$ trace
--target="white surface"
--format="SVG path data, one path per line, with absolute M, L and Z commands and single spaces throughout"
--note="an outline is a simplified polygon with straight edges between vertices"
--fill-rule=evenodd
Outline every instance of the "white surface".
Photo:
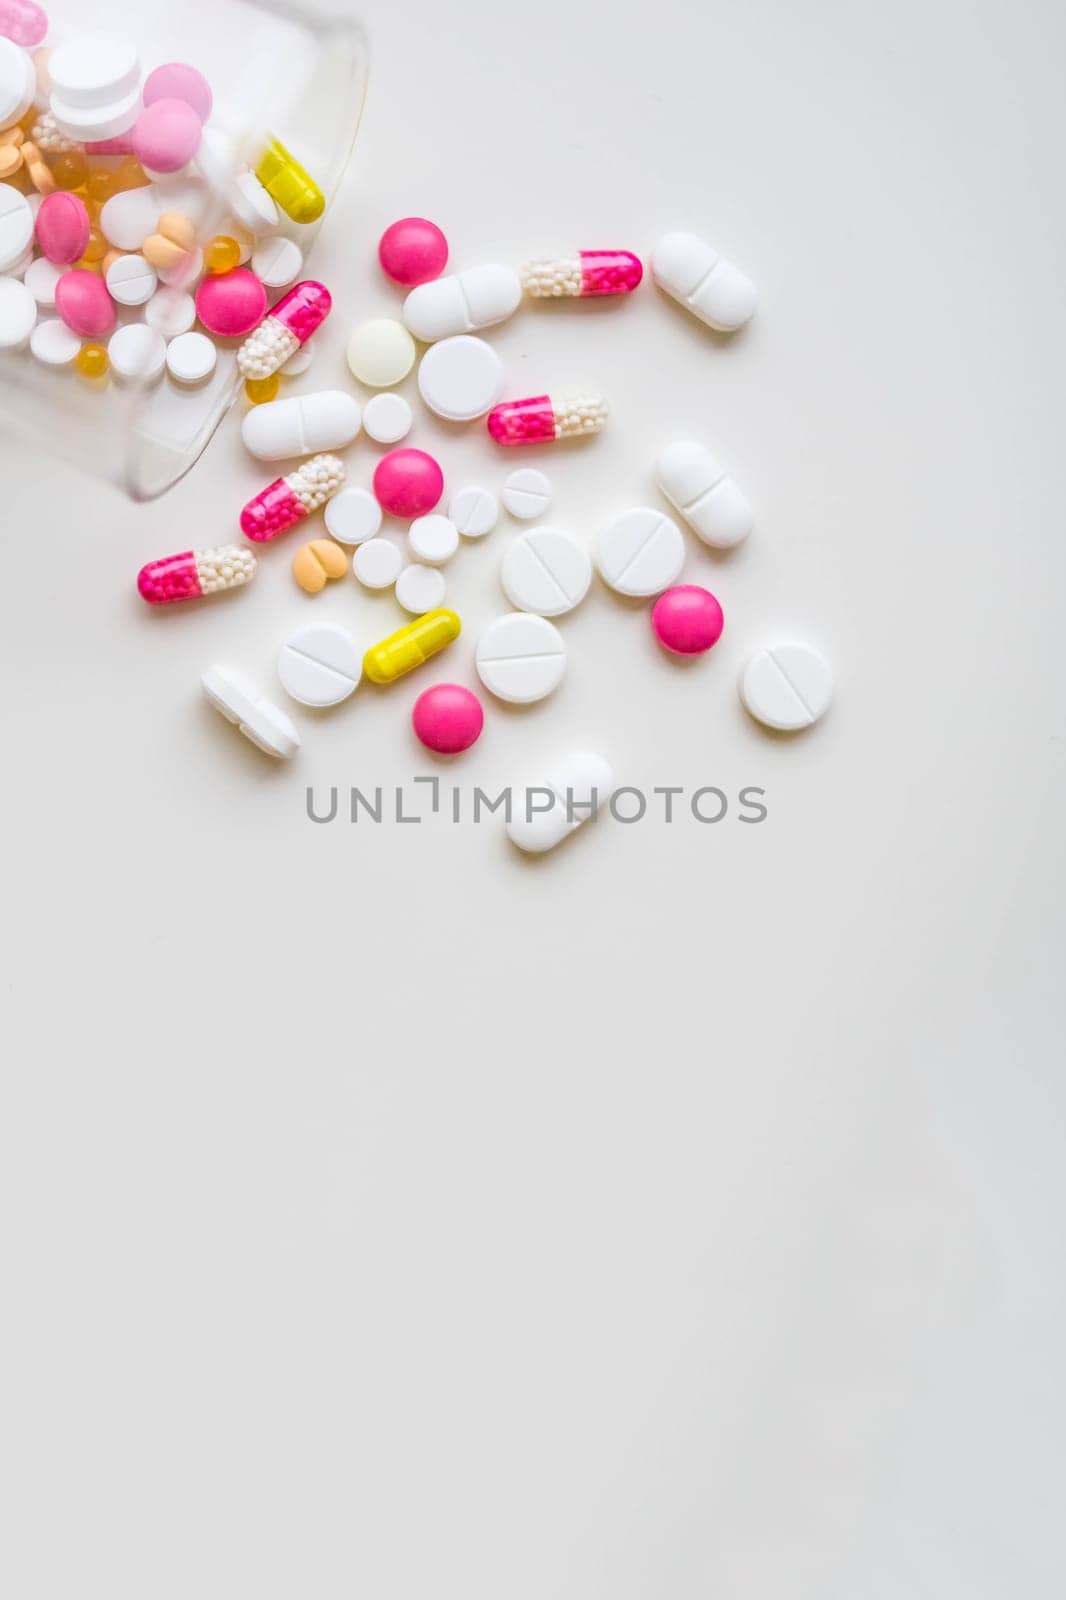
M 416 357 L 416 346 L 411 335 L 401 322 L 390 318 L 373 318 L 359 324 L 351 333 L 347 348 L 347 360 L 352 376 L 370 388 L 388 388 L 402 381 L 413 368 Z
M 507 598 L 519 609 L 549 617 L 558 616 L 570 611 L 584 599 L 591 583 L 592 561 L 587 547 L 571 534 L 562 530 L 544 527 L 523 532 L 508 540 L 500 567 L 500 581 Z
M 308 707 L 330 707 L 347 699 L 358 686 L 362 676 L 362 655 L 350 634 L 335 623 L 310 624 L 292 634 L 282 646 L 278 658 L 278 674 L 283 686 L 291 697 Z
M 419 364 L 418 385 L 423 401 L 438 416 L 455 422 L 466 422 L 485 415 L 499 399 L 504 387 L 504 369 L 501 360 L 491 345 L 479 338 L 464 335 L 439 341 L 427 350 Z
M 637 507 L 624 512 L 598 532 L 595 549 L 596 565 L 604 581 L 617 592 L 630 597 L 650 597 L 659 594 L 675 582 L 684 566 L 686 547 L 680 530 L 672 519 L 652 507 Z
M 654 457 L 673 438 L 705 439 L 758 505 L 752 539 L 721 557 L 686 533 L 687 575 L 722 599 L 726 632 L 709 656 L 679 663 L 656 646 L 645 606 L 595 589 L 560 625 L 572 663 L 556 696 L 525 711 L 487 704 L 484 735 L 466 756 L 438 762 L 415 744 L 409 710 L 429 683 L 473 678 L 476 637 L 501 607 L 497 568 L 510 528 L 461 549 L 448 573 L 463 636 L 418 673 L 322 716 L 293 710 L 305 743 L 290 766 L 261 758 L 201 700 L 199 673 L 222 658 L 270 687 L 277 646 L 314 609 L 369 645 L 407 620 L 392 599 L 344 582 L 310 601 L 293 586 L 280 540 L 246 591 L 202 606 L 144 607 L 133 580 L 145 559 L 227 533 L 263 478 L 231 416 L 192 475 L 159 504 L 135 508 L 37 452 L 1 439 L 8 530 L 0 608 L 5 751 L 0 1209 L 4 1368 L 0 1589 L 22 1600 L 455 1596 L 566 1600 L 1061 1600 L 1066 1582 L 1058 1487 L 1066 1474 L 1062 1232 L 1066 1177 L 1063 999 L 1062 369 L 1066 343 L 1061 165 L 1066 17 L 1044 1 L 662 3 L 651 17 L 546 1 L 537 11 L 366 0 L 375 59 L 370 99 L 345 197 L 308 261 L 339 298 L 306 386 L 343 382 L 345 328 L 401 304 L 373 262 L 380 232 L 403 211 L 426 210 L 446 226 L 456 266 L 608 241 L 646 252 L 670 228 L 697 229 L 758 278 L 761 308 L 746 330 L 724 343 L 647 284 L 615 302 L 538 303 L 490 336 L 526 394 L 594 382 L 612 397 L 612 424 L 598 439 L 526 452 L 554 478 L 557 518 L 587 540 L 616 510 L 655 497 Z M 597 821 L 539 861 L 517 854 L 497 817 L 451 825 L 450 785 L 498 790 L 558 751 L 591 747 L 611 758 L 621 783 L 723 787 L 733 803 L 723 824 Z M 740 664 L 771 638 L 808 637 L 834 661 L 838 699 L 818 727 L 790 740 L 760 731 L 735 694 Z M 441 455 L 449 485 L 500 484 L 517 459 L 420 414 L 414 441 Z M 382 786 L 385 823 L 346 822 L 349 785 Z M 306 819 L 306 786 L 341 788 L 335 824 Z M 766 787 L 767 823 L 735 822 L 737 790 Z M 365 483 L 377 452 L 360 440 L 345 459 Z M 396 784 L 427 822 L 395 824 Z M 441 776 L 437 817 L 413 777 Z
M 475 665 L 480 681 L 498 698 L 516 704 L 528 704 L 543 699 L 559 685 L 565 672 L 566 662 L 565 644 L 558 630 L 543 617 L 516 611 L 495 619 L 481 634 L 478 640 Z

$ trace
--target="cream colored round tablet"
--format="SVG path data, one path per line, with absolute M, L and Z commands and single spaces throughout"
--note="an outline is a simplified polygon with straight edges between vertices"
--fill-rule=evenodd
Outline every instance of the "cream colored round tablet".
M 374 538 L 358 546 L 353 559 L 353 574 L 360 583 L 371 589 L 385 589 L 391 587 L 399 576 L 404 563 L 399 548 L 386 539 Z
M 388 319 L 373 319 L 358 326 L 350 337 L 347 349 L 347 361 L 353 376 L 370 388 L 388 388 L 400 382 L 412 369 L 417 354 L 414 339 L 401 323 Z
M 740 698 L 751 715 L 766 726 L 779 731 L 795 731 L 811 726 L 825 713 L 831 701 L 833 688 L 832 671 L 825 659 L 808 644 L 790 642 L 764 648 L 751 657 L 743 668 L 739 683 Z

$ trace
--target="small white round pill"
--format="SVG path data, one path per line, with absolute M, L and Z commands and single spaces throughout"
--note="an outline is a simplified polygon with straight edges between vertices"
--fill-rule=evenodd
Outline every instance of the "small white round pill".
M 325 524 L 331 536 L 342 545 L 359 545 L 374 538 L 381 528 L 382 518 L 381 506 L 373 494 L 361 487 L 347 487 L 327 501 L 324 513 Z
M 400 382 L 411 370 L 417 355 L 413 337 L 402 324 L 391 319 L 379 318 L 362 323 L 351 334 L 347 348 L 347 360 L 350 371 L 357 380 L 372 388 L 388 388 Z
M 591 582 L 592 562 L 587 549 L 569 533 L 550 528 L 540 528 L 517 535 L 508 546 L 500 570 L 501 583 L 507 597 L 517 609 L 546 617 L 561 615 L 573 609 L 586 595 Z
M 435 414 L 451 421 L 469 421 L 487 414 L 503 394 L 504 370 L 502 361 L 494 349 L 484 340 L 467 335 L 442 340 L 431 346 L 422 358 L 418 375 L 419 390 L 425 403 Z
M 26 271 L 23 281 L 42 309 L 53 309 L 55 305 L 55 286 L 61 276 L 70 269 L 66 266 L 55 264 L 43 257 L 32 261 Z
M 0 278 L 0 349 L 20 349 L 26 345 L 37 320 L 38 308 L 36 300 L 25 284 L 15 278 Z
M 483 685 L 500 699 L 517 704 L 529 704 L 544 698 L 556 688 L 565 673 L 566 663 L 565 644 L 558 630 L 542 616 L 517 611 L 497 619 L 480 636 L 476 654 L 476 668 Z
M 825 659 L 809 645 L 798 643 L 783 643 L 762 649 L 750 658 L 742 670 L 739 682 L 739 691 L 742 702 L 751 715 L 766 726 L 779 731 L 794 731 L 811 726 L 825 713 L 831 701 L 833 689 L 832 671 Z
M 131 323 L 117 329 L 108 342 L 108 355 L 112 372 L 117 378 L 147 384 L 155 381 L 162 375 L 166 362 L 166 344 L 162 336 L 153 328 L 142 323 Z
M 191 331 L 175 337 L 166 348 L 166 365 L 172 376 L 181 383 L 194 384 L 202 382 L 214 372 L 217 362 L 217 349 L 213 341 L 202 333 Z
M 196 319 L 196 308 L 192 296 L 180 289 L 160 288 L 146 303 L 144 314 L 145 323 L 166 339 L 175 338 L 191 329 Z
M 462 536 L 468 538 L 480 538 L 491 532 L 498 522 L 499 506 L 495 495 L 489 490 L 480 486 L 466 486 L 453 493 L 448 504 L 448 515 Z
M 385 539 L 373 538 L 359 545 L 353 559 L 353 574 L 365 587 L 376 590 L 389 588 L 395 583 L 404 565 L 402 554 L 398 547 Z
M 278 659 L 278 675 L 285 689 L 297 701 L 310 707 L 325 707 L 339 704 L 354 692 L 362 677 L 361 655 L 350 635 L 336 624 L 324 623 L 306 626 L 291 636 L 281 648 Z
M 682 533 L 671 519 L 653 508 L 639 507 L 624 513 L 600 532 L 596 547 L 596 564 L 605 582 L 617 592 L 633 597 L 645 597 L 661 593 L 675 582 L 683 567 L 685 551 Z
M 33 356 L 45 365 L 59 367 L 71 364 L 80 351 L 82 340 L 58 318 L 40 321 L 33 330 L 30 339 L 30 349 Z
M 280 288 L 295 282 L 300 275 L 303 265 L 303 253 L 295 242 L 281 235 L 277 235 L 258 244 L 251 257 L 251 268 L 267 288 Z
M 374 442 L 385 444 L 394 444 L 405 438 L 410 431 L 413 420 L 411 407 L 403 397 L 394 393 L 380 393 L 373 396 L 366 404 L 363 414 L 363 429 Z
M 414 563 L 403 569 L 396 580 L 395 595 L 398 602 L 404 609 L 415 615 L 422 615 L 442 605 L 446 594 L 446 579 L 438 568 Z
M 504 484 L 502 497 L 505 508 L 512 517 L 519 520 L 532 520 L 546 513 L 552 501 L 552 490 L 550 481 L 544 473 L 534 468 L 522 468 L 510 474 Z
M 457 551 L 459 540 L 458 532 L 453 522 L 443 514 L 433 513 L 419 518 L 412 522 L 409 531 L 409 540 L 412 551 L 421 561 L 433 565 L 439 565 L 450 559 Z
M 280 369 L 282 375 L 291 377 L 301 375 L 309 369 L 314 359 L 315 351 L 315 341 L 311 339 L 293 353 Z

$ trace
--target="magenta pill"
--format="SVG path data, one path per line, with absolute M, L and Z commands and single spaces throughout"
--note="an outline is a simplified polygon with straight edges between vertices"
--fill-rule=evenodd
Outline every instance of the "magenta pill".
M 65 325 L 82 338 L 99 339 L 109 336 L 117 325 L 115 308 L 103 280 L 93 272 L 83 269 L 73 269 L 64 273 L 57 281 L 54 292 L 56 310 Z
M 442 469 L 433 457 L 417 449 L 404 448 L 392 451 L 383 457 L 376 468 L 373 479 L 374 494 L 384 510 L 399 517 L 414 518 L 430 512 L 440 502 L 444 486 Z
M 197 290 L 195 300 L 197 316 L 204 327 L 217 337 L 243 337 L 259 324 L 267 310 L 267 293 L 260 279 L 247 268 L 239 267 L 230 272 L 205 277 Z
M 89 243 L 91 222 L 87 208 L 79 196 L 64 190 L 46 195 L 38 210 L 35 227 L 37 240 L 43 253 L 55 265 L 69 265 L 82 258 Z
M 145 108 L 138 118 L 131 135 L 134 154 L 147 171 L 165 174 L 176 172 L 185 166 L 199 150 L 202 134 L 202 123 L 195 110 L 182 99 L 162 99 Z
M 723 632 L 724 616 L 718 600 L 707 590 L 697 585 L 681 585 L 665 591 L 656 602 L 651 612 L 652 626 L 661 644 L 670 652 L 681 655 L 694 655 L 706 652 L 714 646 Z
M 410 288 L 440 277 L 447 263 L 449 251 L 445 235 L 435 224 L 425 218 L 411 217 L 395 222 L 383 234 L 379 243 L 379 258 L 383 271 L 395 282 Z
M 464 686 L 448 683 L 435 685 L 424 691 L 415 702 L 412 713 L 412 722 L 416 735 L 426 748 L 442 754 L 456 754 L 470 748 L 478 739 L 483 729 L 484 715 L 482 706 L 477 696 Z
M 144 83 L 142 96 L 144 105 L 148 107 L 161 100 L 171 99 L 185 102 L 196 114 L 202 123 L 208 121 L 213 105 L 212 91 L 205 77 L 195 68 L 185 63 L 168 63 L 157 68 L 149 74 Z

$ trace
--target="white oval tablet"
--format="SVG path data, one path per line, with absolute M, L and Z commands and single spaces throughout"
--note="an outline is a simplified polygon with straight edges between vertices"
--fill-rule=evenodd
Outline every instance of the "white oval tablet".
M 491 532 L 498 522 L 499 506 L 495 495 L 489 490 L 480 486 L 466 486 L 453 493 L 449 501 L 448 514 L 460 534 L 467 538 L 480 538 Z
M 259 242 L 251 257 L 251 268 L 267 288 L 280 288 L 295 282 L 300 276 L 303 266 L 303 253 L 295 242 L 279 234 Z
M 502 499 L 507 512 L 518 520 L 532 520 L 546 513 L 551 504 L 552 492 L 550 481 L 544 473 L 534 468 L 523 468 L 509 474 L 504 484 Z
M 504 388 L 504 366 L 495 350 L 483 340 L 466 335 L 443 339 L 430 347 L 421 360 L 418 376 L 419 390 L 426 405 L 439 416 L 451 421 L 469 421 L 486 414 L 499 400 Z
M 832 699 L 833 677 L 831 669 L 823 657 L 809 645 L 798 643 L 784 643 L 763 649 L 750 658 L 742 670 L 739 682 L 740 698 L 751 715 L 768 727 L 782 731 L 795 731 L 812 725 L 826 712 Z
M 336 541 L 348 546 L 359 545 L 372 538 L 379 532 L 382 522 L 382 509 L 375 496 L 363 487 L 348 487 L 326 502 L 324 517 L 327 530 Z
M 197 319 L 194 299 L 182 289 L 159 288 L 145 305 L 144 321 L 165 339 L 174 338 L 190 330 Z
M 80 351 L 82 340 L 58 318 L 38 322 L 30 337 L 30 349 L 33 356 L 45 365 L 59 367 L 71 364 Z
M 605 582 L 618 592 L 629 596 L 642 597 L 658 594 L 671 586 L 680 574 L 684 563 L 684 540 L 679 528 L 671 519 L 653 508 L 639 507 L 621 515 L 598 535 L 596 550 L 596 564 Z
M 81 108 L 100 107 L 121 98 L 136 89 L 140 81 L 140 63 L 137 47 L 131 37 L 101 30 L 66 36 L 49 55 L 48 72 L 53 93 Z
M 561 615 L 573 609 L 587 594 L 592 574 L 592 563 L 587 549 L 573 535 L 551 528 L 541 528 L 517 535 L 509 544 L 500 569 L 501 586 L 515 608 L 546 617 Z
M 371 388 L 388 388 L 401 381 L 412 369 L 417 354 L 414 340 L 403 324 L 392 319 L 378 318 L 360 324 L 351 334 L 347 345 L 346 358 L 351 373 L 359 381 Z
M 359 545 L 353 559 L 353 576 L 367 588 L 378 590 L 391 587 L 399 576 L 404 564 L 402 555 L 398 547 L 386 539 L 374 538 Z
M 404 609 L 415 615 L 422 615 L 443 605 L 447 587 L 444 575 L 438 568 L 413 563 L 403 569 L 396 580 L 395 595 L 398 602 Z
M 143 255 L 135 253 L 121 256 L 112 263 L 107 272 L 105 280 L 111 297 L 119 304 L 127 306 L 138 306 L 146 303 L 155 292 L 159 281 L 155 270 Z
M 26 345 L 37 320 L 38 309 L 36 300 L 24 283 L 14 278 L 0 278 L 0 349 L 19 349 Z
M 0 129 L 5 130 L 20 120 L 34 102 L 37 89 L 36 75 L 31 55 L 7 37 L 0 36 Z
M 701 444 L 689 441 L 677 441 L 661 452 L 656 465 L 657 481 L 664 496 L 708 546 L 724 549 L 734 547 L 750 534 L 753 520 L 750 503 L 711 451 Z
M 178 336 L 170 342 L 166 349 L 166 365 L 173 378 L 181 383 L 194 384 L 202 382 L 214 372 L 217 362 L 217 348 L 212 340 L 200 332 L 192 331 Z
M 333 623 L 309 624 L 291 636 L 281 648 L 278 659 L 278 675 L 285 689 L 297 701 L 310 707 L 326 707 L 340 703 L 353 693 L 362 678 L 362 659 L 354 641 L 344 629 Z
M 410 431 L 413 420 L 412 408 L 402 396 L 392 393 L 379 393 L 368 401 L 363 412 L 363 428 L 369 438 L 378 443 L 394 444 L 405 438 Z
M 453 522 L 443 514 L 433 513 L 417 518 L 409 528 L 409 540 L 413 553 L 423 562 L 433 565 L 438 565 L 450 559 L 458 549 L 459 537 L 458 532 Z
M 721 256 L 705 241 L 689 233 L 678 232 L 665 237 L 656 244 L 651 255 L 651 267 L 654 281 L 673 298 L 714 329 L 725 332 L 733 332 L 749 320 L 756 308 L 757 292 L 752 281 Z
M 26 198 L 10 184 L 0 182 L 0 273 L 6 273 L 22 258 L 31 246 L 34 233 L 34 213 Z
M 108 241 L 119 250 L 138 252 L 145 239 L 155 232 L 159 217 L 168 207 L 155 184 L 119 192 L 106 201 L 100 212 L 99 221 L 100 227 Z
M 425 342 L 475 331 L 504 321 L 514 313 L 522 299 L 522 287 L 517 272 L 503 265 L 486 264 L 460 273 L 439 278 L 414 288 L 403 303 L 403 319 L 411 333 Z
M 294 376 L 301 375 L 310 368 L 315 354 L 315 343 L 314 339 L 309 339 L 306 343 L 295 351 L 284 364 L 280 370 L 283 376 Z
M 614 774 L 610 766 L 602 757 L 590 752 L 573 752 L 558 763 L 548 775 L 513 791 L 513 809 L 507 832 L 513 843 L 524 851 L 538 853 L 554 848 L 609 802 L 615 788 Z M 549 793 L 529 793 L 533 790 L 545 790 Z
M 565 645 L 559 632 L 545 617 L 517 611 L 500 617 L 488 626 L 479 639 L 476 655 L 476 670 L 485 687 L 500 699 L 517 704 L 533 703 L 545 697 L 557 687 L 565 673 L 566 657 Z
M 242 437 L 248 450 L 260 459 L 273 460 L 299 455 L 310 455 L 344 448 L 354 440 L 360 429 L 361 409 L 354 397 L 340 390 L 329 390 L 254 406 L 245 416 L 242 423 Z
M 227 667 L 216 665 L 203 674 L 201 683 L 208 700 L 254 744 L 265 753 L 280 759 L 290 759 L 300 746 L 299 734 L 287 714 L 258 692 L 253 682 L 243 673 Z
M 162 336 L 153 328 L 143 323 L 131 323 L 121 327 L 111 336 L 107 348 L 112 373 L 120 379 L 146 384 L 154 382 L 162 375 L 166 362 L 166 344 Z

